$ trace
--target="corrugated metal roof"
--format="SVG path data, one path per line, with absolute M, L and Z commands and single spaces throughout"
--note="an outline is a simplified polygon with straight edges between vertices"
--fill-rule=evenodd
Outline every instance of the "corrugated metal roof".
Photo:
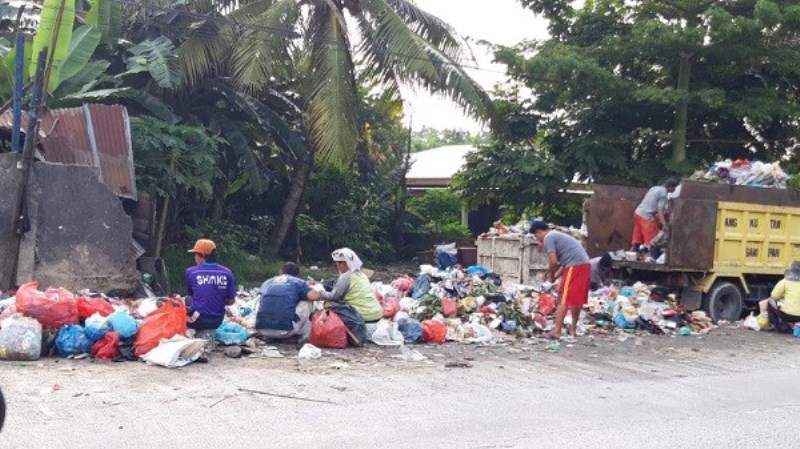
M 128 114 L 125 106 L 115 105 L 86 104 L 81 107 L 49 110 L 41 116 L 39 131 L 39 146 L 42 155 L 47 161 L 67 164 L 96 166 L 99 170 L 102 182 L 119 197 L 137 199 Z M 0 115 L 0 128 L 11 128 L 12 123 L 11 111 Z M 27 114 L 23 114 L 23 131 L 27 124 Z

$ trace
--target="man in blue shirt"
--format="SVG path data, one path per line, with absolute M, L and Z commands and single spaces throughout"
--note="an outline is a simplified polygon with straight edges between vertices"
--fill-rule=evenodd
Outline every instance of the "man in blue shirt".
M 216 263 L 216 246 L 213 241 L 206 239 L 199 239 L 189 252 L 193 253 L 196 265 L 186 269 L 185 276 L 187 294 L 191 301 L 187 306 L 188 326 L 198 331 L 216 329 L 221 325 L 225 315 L 225 306 L 234 304 L 236 295 L 236 284 L 233 274 L 230 269 Z
M 263 337 L 278 339 L 284 339 L 297 336 L 298 342 L 304 342 L 308 338 L 311 328 L 310 318 L 311 310 L 310 302 L 320 299 L 320 294 L 298 277 L 299 269 L 295 263 L 288 262 L 282 267 L 281 274 L 264 282 L 260 288 L 260 294 L 256 319 L 256 329 Z

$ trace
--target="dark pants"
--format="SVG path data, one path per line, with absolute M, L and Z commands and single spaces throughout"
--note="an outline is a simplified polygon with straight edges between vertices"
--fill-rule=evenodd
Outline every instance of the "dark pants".
M 223 321 L 224 316 L 216 317 L 201 315 L 192 323 L 188 323 L 188 327 L 194 329 L 198 331 L 207 330 L 214 330 L 220 327 Z
M 800 322 L 800 316 L 789 315 L 785 313 L 778 308 L 777 303 L 774 299 L 769 299 L 767 302 L 767 309 L 769 320 L 775 330 L 779 332 L 790 333 L 793 331 L 793 324 Z

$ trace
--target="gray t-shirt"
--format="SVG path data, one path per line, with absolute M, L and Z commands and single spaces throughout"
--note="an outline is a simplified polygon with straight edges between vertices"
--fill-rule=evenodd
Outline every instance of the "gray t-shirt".
M 595 257 L 590 260 L 591 267 L 590 282 L 594 284 L 599 284 L 604 283 L 604 278 L 603 273 L 600 267 L 600 263 L 601 257 Z
M 634 212 L 642 218 L 651 219 L 656 218 L 656 214 L 659 209 L 666 209 L 668 190 L 663 186 L 653 186 L 646 194 Z
M 543 242 L 545 253 L 555 252 L 562 267 L 569 267 L 589 263 L 589 258 L 587 253 L 578 241 L 572 237 L 559 231 L 551 230 L 545 236 Z

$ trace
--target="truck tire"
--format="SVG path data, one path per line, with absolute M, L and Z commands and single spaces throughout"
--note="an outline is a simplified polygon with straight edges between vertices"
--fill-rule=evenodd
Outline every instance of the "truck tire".
M 704 308 L 714 322 L 722 320 L 731 322 L 739 320 L 741 316 L 744 304 L 742 291 L 735 284 L 728 282 L 717 282 L 705 296 L 704 304 Z

